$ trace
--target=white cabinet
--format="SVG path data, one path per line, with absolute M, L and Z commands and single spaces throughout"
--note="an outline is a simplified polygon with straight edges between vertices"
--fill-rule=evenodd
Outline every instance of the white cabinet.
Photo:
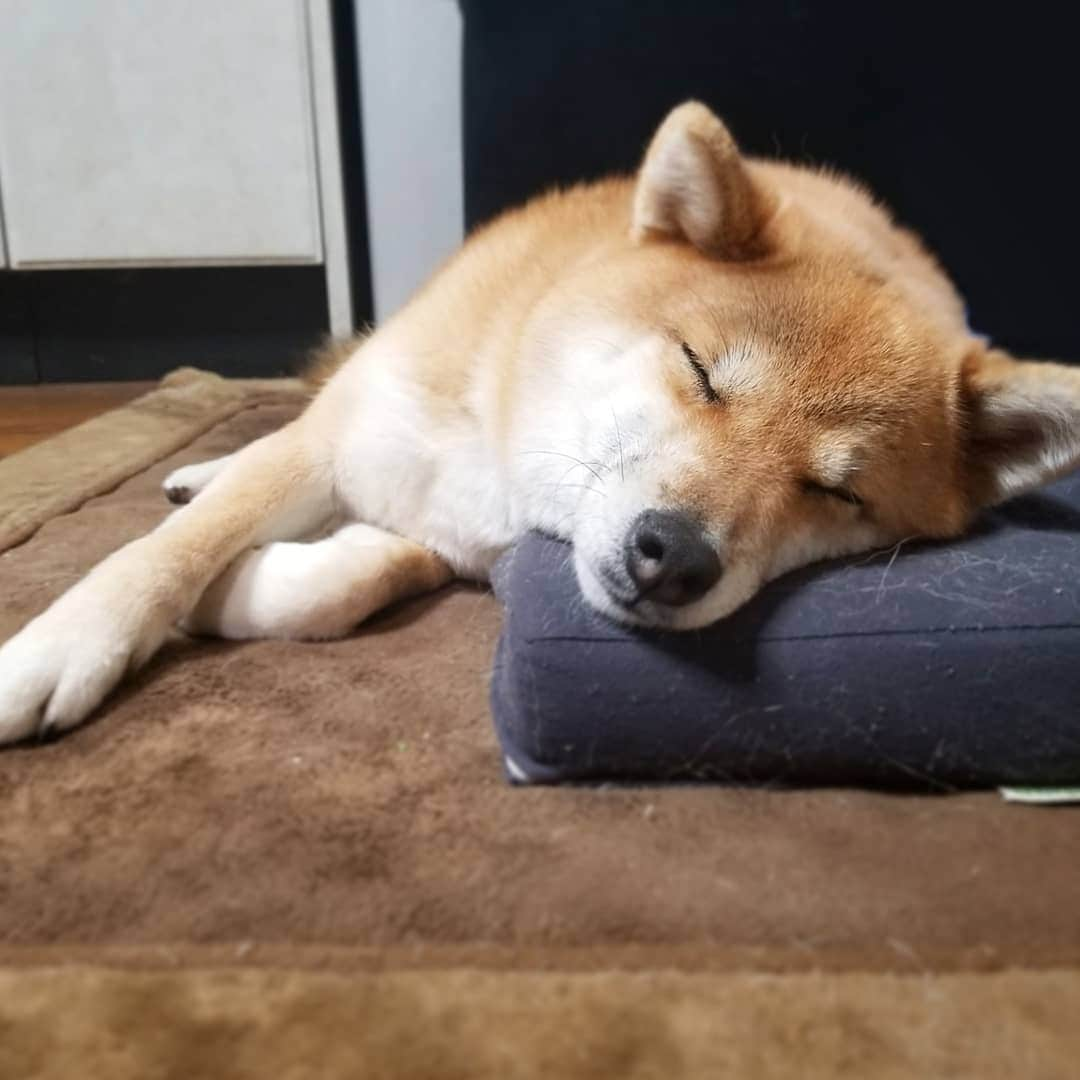
M 327 263 L 332 308 L 345 273 L 343 221 L 328 0 L 43 0 L 32 2 L 0 1 L 0 188 L 8 265 L 16 269 L 95 266 L 257 265 Z

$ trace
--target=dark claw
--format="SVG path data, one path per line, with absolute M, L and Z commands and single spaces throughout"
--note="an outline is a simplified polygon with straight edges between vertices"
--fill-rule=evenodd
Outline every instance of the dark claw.
M 54 742 L 58 739 L 61 733 L 61 729 L 53 722 L 48 722 L 43 719 L 39 725 L 36 734 L 36 740 L 39 745 Z

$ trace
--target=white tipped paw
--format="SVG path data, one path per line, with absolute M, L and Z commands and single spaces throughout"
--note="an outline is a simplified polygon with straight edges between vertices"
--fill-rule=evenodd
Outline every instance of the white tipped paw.
M 344 568 L 335 565 L 333 540 L 309 543 L 276 542 L 247 552 L 236 560 L 205 592 L 182 625 L 188 632 L 238 640 L 268 638 L 315 640 L 341 636 L 355 623 L 353 618 L 332 620 L 338 606 L 326 601 L 326 594 L 347 586 Z
M 138 617 L 139 609 L 130 596 L 122 603 L 107 589 L 95 588 L 92 576 L 59 599 L 55 604 L 0 647 L 0 744 L 65 730 L 83 722 L 124 675 L 150 657 L 163 640 L 169 626 Z
M 225 466 L 233 455 L 228 456 L 179 468 L 170 473 L 163 483 L 163 490 L 169 501 L 175 504 L 186 504 L 198 495 L 218 474 Z
M 409 543 L 372 525 L 352 524 L 321 540 L 308 542 L 274 542 L 242 554 L 204 593 L 182 626 L 190 632 L 235 639 L 280 638 L 298 640 L 324 640 L 340 637 L 385 603 L 388 597 L 387 583 L 383 580 L 388 554 Z

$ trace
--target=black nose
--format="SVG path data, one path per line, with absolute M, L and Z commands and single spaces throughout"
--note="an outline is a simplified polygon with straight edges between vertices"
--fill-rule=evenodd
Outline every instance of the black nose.
M 673 606 L 685 605 L 703 596 L 720 578 L 722 571 L 720 559 L 698 525 L 685 514 L 664 510 L 647 510 L 639 515 L 631 525 L 627 538 L 625 560 L 628 573 L 641 595 L 660 603 Z

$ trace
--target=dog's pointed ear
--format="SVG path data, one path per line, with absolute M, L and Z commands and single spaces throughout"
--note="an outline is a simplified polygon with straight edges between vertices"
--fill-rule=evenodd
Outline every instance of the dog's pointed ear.
M 776 198 L 755 181 L 728 129 L 705 105 L 691 100 L 673 109 L 653 137 L 637 177 L 633 208 L 632 236 L 639 241 L 658 235 L 685 240 L 704 252 L 724 258 L 749 258 L 764 252 L 763 227 L 776 211 Z
M 961 374 L 961 405 L 967 442 L 968 473 L 974 499 L 978 505 L 991 505 L 1035 488 L 1080 466 L 1080 369 L 1049 362 L 1017 361 L 1001 351 L 979 349 L 965 359 Z

